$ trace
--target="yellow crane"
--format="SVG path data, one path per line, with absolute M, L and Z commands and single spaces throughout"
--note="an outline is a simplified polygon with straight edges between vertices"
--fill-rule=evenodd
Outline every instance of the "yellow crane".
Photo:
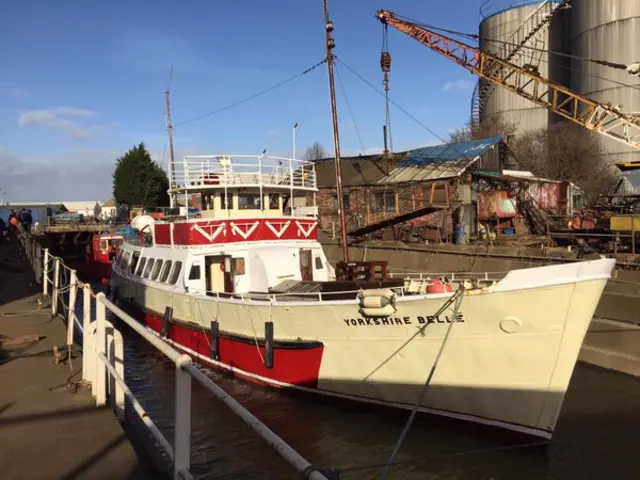
M 435 32 L 421 25 L 402 19 L 392 11 L 380 10 L 375 15 L 382 23 L 391 26 L 445 57 L 457 63 L 469 71 L 494 84 L 504 88 L 552 111 L 568 120 L 639 150 L 640 150 L 640 116 L 623 113 L 619 107 L 601 103 L 574 92 L 563 86 L 540 76 L 536 70 L 516 65 L 487 52 Z M 640 169 L 640 162 L 617 162 L 618 168 L 623 171 Z M 640 76 L 640 63 L 635 63 L 625 68 L 629 74 Z

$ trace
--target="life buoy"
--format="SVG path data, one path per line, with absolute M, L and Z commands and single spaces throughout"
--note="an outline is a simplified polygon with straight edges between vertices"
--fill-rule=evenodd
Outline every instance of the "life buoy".
M 220 270 L 223 272 L 225 272 L 225 265 L 224 263 L 220 263 Z

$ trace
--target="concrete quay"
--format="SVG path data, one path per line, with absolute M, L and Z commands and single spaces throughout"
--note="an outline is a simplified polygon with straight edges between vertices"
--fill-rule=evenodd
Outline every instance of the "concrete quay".
M 72 352 L 71 364 L 63 358 L 59 364 L 54 363 L 53 346 L 61 346 L 62 357 L 66 357 L 66 327 L 60 318 L 51 318 L 50 309 L 37 309 L 40 287 L 34 280 L 31 268 L 24 257 L 19 244 L 0 244 L 0 380 L 2 387 L 0 391 L 0 476 L 3 480 L 22 479 L 39 480 L 70 479 L 143 479 L 158 478 L 143 455 L 137 454 L 112 410 L 108 408 L 96 408 L 89 391 L 80 387 L 82 359 L 78 354 Z

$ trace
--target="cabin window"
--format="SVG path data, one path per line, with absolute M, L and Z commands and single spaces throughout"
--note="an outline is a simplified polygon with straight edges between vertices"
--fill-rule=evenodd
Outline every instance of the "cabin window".
M 149 278 L 150 274 L 155 262 L 155 259 L 151 258 L 150 258 L 147 263 L 143 273 L 143 277 L 145 278 Z
M 123 252 L 119 252 L 118 253 L 114 262 L 114 264 L 120 267 L 122 267 Z
M 109 244 L 108 240 L 102 239 L 104 240 L 100 240 L 100 243 L 99 248 L 103 251 L 109 250 L 108 249 Z
M 126 252 L 124 255 L 124 259 L 120 265 L 123 269 L 128 267 L 131 257 L 131 256 L 130 252 Z
M 344 208 L 346 213 L 350 211 L 350 203 L 349 201 L 350 197 L 349 193 L 344 193 L 343 196 L 343 202 Z M 333 193 L 333 203 L 334 211 L 338 212 L 339 210 L 338 199 L 337 194 Z
M 190 270 L 188 279 L 191 280 L 198 280 L 201 278 L 200 273 L 200 264 L 193 264 Z
M 161 275 L 160 276 L 159 281 L 164 283 L 167 279 L 172 266 L 172 260 L 168 260 L 164 262 L 164 264 Z
M 140 253 L 138 252 L 134 252 L 133 255 L 131 265 L 130 264 L 130 269 L 131 275 L 133 275 L 136 269 L 137 264 L 140 257 Z
M 155 263 L 152 274 L 151 275 L 151 280 L 154 281 L 158 278 L 160 271 L 162 267 L 163 261 L 162 259 L 158 259 Z
M 137 269 L 137 276 L 142 276 L 142 273 L 145 267 L 145 266 L 147 259 L 146 257 L 142 257 L 139 262 L 139 265 Z
M 323 269 L 322 257 L 315 257 L 315 268 L 316 270 L 320 270 Z
M 238 209 L 243 210 L 257 210 L 261 209 L 260 194 L 238 194 Z
M 181 272 L 182 263 L 181 261 L 177 261 L 174 266 L 173 270 L 169 279 L 169 283 L 172 285 L 176 284 L 178 279 Z
M 276 193 L 274 194 L 269 194 L 268 198 L 269 200 L 269 209 L 272 210 L 279 210 L 280 206 L 279 205 L 279 199 L 280 195 Z
M 221 205 L 221 209 L 233 209 L 233 197 L 232 193 L 227 192 L 225 197 L 225 194 L 223 191 L 220 195 Z
M 245 259 L 241 257 L 237 258 L 233 258 L 233 271 L 234 275 L 244 275 L 245 273 Z
M 374 194 L 375 203 L 375 207 L 376 211 L 381 212 L 396 212 L 396 196 L 394 192 L 379 192 Z

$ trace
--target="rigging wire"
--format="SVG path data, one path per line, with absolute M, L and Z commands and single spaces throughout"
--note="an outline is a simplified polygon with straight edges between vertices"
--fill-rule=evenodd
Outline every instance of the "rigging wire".
M 389 102 L 432 135 L 446 145 L 446 148 L 450 148 L 459 155 L 459 159 L 464 159 L 468 158 L 468 154 L 459 150 L 455 143 L 448 142 L 419 120 L 396 102 L 389 97 Z M 383 92 L 343 61 L 338 56 L 334 56 L 335 59 L 352 73 L 377 93 L 384 97 L 387 95 Z M 448 168 L 446 162 L 434 168 L 434 172 L 437 172 L 441 170 L 445 170 Z
M 365 149 L 363 142 L 352 111 L 346 92 L 340 76 L 339 69 L 335 68 L 336 75 L 342 92 L 352 121 L 355 129 L 355 131 L 359 141 L 362 153 L 364 153 Z
M 272 86 L 239 100 L 213 111 L 173 125 L 173 128 L 194 122 L 217 114 L 254 99 L 293 81 L 309 73 L 325 63 L 327 59 L 323 59 L 312 66 L 297 74 Z
M 405 109 L 398 104 L 389 97 L 389 102 L 432 135 L 442 142 L 447 144 L 446 140 L 445 140 L 423 123 Z M 385 93 L 378 89 L 378 88 L 339 58 L 337 55 L 333 57 L 348 70 L 366 84 L 380 95 L 385 97 Z

